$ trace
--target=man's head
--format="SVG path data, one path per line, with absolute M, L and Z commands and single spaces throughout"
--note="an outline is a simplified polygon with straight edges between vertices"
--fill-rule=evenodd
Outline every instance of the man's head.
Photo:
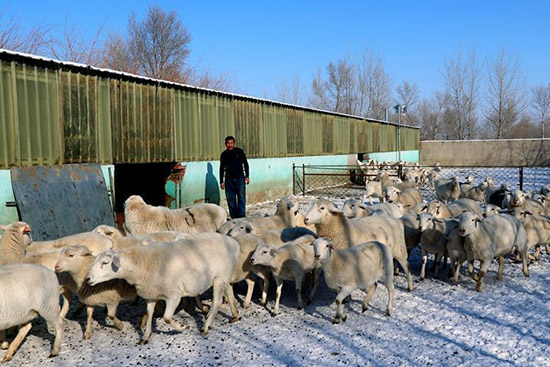
M 225 143 L 226 147 L 228 150 L 232 150 L 235 146 L 235 138 L 232 136 L 227 136 L 225 139 Z

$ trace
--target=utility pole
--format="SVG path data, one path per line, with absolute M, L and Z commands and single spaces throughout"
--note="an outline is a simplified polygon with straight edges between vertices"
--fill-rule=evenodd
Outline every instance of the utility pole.
M 398 115 L 398 161 L 401 161 L 401 115 L 406 112 L 407 105 L 397 105 L 393 107 Z

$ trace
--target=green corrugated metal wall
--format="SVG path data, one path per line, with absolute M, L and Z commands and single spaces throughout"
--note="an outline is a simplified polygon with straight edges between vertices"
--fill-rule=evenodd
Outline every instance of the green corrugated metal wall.
M 13 61 L 10 56 L 0 52 L 0 168 L 15 166 L 44 165 L 87 162 L 110 163 L 130 163 L 210 160 L 219 158 L 225 136 L 232 134 L 250 158 L 302 156 L 392 151 L 397 150 L 397 129 L 395 125 L 289 106 L 227 94 L 128 77 L 95 69 L 37 60 L 29 57 L 19 56 Z M 419 150 L 419 129 L 402 127 L 401 150 Z

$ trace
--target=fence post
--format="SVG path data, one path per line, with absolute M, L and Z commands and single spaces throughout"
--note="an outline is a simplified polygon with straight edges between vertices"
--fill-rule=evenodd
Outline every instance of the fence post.
M 305 164 L 302 164 L 302 195 L 305 196 L 305 187 L 306 183 L 305 178 Z
M 398 175 L 399 179 L 403 180 L 403 166 L 404 165 L 400 164 L 398 166 Z
M 519 188 L 522 192 L 523 190 L 523 182 L 524 176 L 523 167 L 520 167 L 519 170 Z

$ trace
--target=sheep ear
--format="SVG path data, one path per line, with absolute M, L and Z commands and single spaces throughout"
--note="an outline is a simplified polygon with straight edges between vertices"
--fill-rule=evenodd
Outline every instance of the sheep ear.
M 103 233 L 107 236 L 111 236 L 115 233 L 111 230 L 107 230 Z
M 83 257 L 88 256 L 92 256 L 92 254 L 90 250 L 86 247 L 84 245 L 84 250 L 82 254 L 80 255 Z
M 532 212 L 531 212 L 527 210 L 526 211 L 525 210 L 523 214 L 525 218 L 526 217 L 529 215 L 533 215 Z
M 428 205 L 424 205 L 421 209 L 420 211 L 423 212 L 428 210 Z
M 247 223 L 245 227 L 246 233 L 252 233 L 254 230 L 254 228 L 252 224 L 251 223 Z
M 276 249 L 271 249 L 270 251 L 270 255 L 272 256 L 276 256 L 274 255 L 278 254 L 279 251 Z
M 336 207 L 329 207 L 329 209 L 328 209 L 330 213 L 336 214 L 338 213 L 342 213 L 342 211 Z
M 367 206 L 363 203 L 361 203 L 357 205 L 358 207 L 364 210 L 367 210 Z
M 440 218 L 434 217 L 431 219 L 435 222 L 440 223 L 445 223 L 443 222 L 445 221 Z
M 483 221 L 480 219 L 482 218 L 477 217 L 475 219 L 476 223 Z
M 112 258 L 112 269 L 115 273 L 116 272 L 119 270 L 121 264 L 120 263 L 120 258 L 118 254 L 114 254 Z
M 294 205 L 294 202 L 291 201 L 287 203 L 287 210 L 289 210 L 294 207 L 295 203 Z
M 0 230 L 5 231 L 6 231 L 7 226 L 5 225 L 0 225 Z

